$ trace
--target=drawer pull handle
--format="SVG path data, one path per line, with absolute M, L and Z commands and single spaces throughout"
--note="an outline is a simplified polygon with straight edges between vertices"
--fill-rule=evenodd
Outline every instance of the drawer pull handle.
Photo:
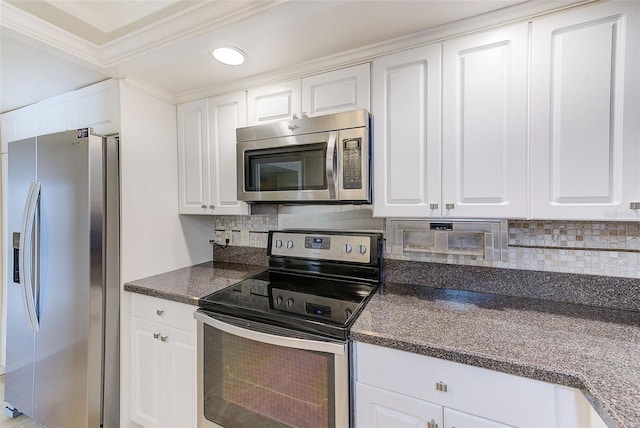
M 439 208 L 439 205 L 436 203 L 431 203 L 429 206 L 431 210 L 435 210 Z
M 630 209 L 635 210 L 640 210 L 640 202 L 630 202 Z
M 434 419 L 433 419 L 427 423 L 427 428 L 438 428 L 438 424 L 436 423 Z
M 447 203 L 446 202 L 445 207 L 447 210 L 451 210 L 455 208 L 455 204 L 453 203 Z
M 160 340 L 163 342 L 166 342 L 168 338 L 168 336 L 160 336 Z
M 158 309 L 157 308 L 156 313 L 159 316 L 163 316 L 164 312 L 164 310 Z
M 160 333 L 154 333 L 153 335 L 154 339 L 156 339 L 160 338 Z
M 201 207 L 201 208 L 206 209 L 207 207 L 207 205 L 206 204 L 202 204 Z
M 447 392 L 447 385 L 442 382 L 438 382 L 437 384 L 436 382 L 436 390 L 439 391 L 443 392 Z

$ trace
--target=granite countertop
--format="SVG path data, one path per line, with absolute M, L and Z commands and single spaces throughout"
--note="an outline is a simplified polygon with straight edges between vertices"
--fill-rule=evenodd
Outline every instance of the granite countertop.
M 124 285 L 124 290 L 194 305 L 198 305 L 198 299 L 256 274 L 267 269 L 265 266 L 250 265 L 215 261 L 217 262 L 207 262 L 142 279 L 131 281 Z
M 372 298 L 352 327 L 351 336 L 353 340 L 412 352 L 581 389 L 609 426 L 636 427 L 640 425 L 640 312 L 619 310 L 521 297 L 511 297 L 484 293 L 433 288 L 422 286 L 387 283 Z

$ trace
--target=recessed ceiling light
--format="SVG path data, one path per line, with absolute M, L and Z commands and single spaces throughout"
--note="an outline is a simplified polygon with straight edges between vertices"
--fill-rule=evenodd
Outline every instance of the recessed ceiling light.
M 212 54 L 215 59 L 224 64 L 231 65 L 239 65 L 245 62 L 246 54 L 239 49 L 229 46 L 225 46 L 223 47 L 219 47 L 213 50 Z

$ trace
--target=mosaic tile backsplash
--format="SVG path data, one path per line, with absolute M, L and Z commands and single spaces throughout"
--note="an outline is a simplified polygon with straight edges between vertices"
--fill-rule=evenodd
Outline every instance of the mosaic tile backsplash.
M 408 253 L 401 255 L 384 254 L 386 258 L 392 259 L 438 263 L 557 272 L 612 276 L 617 277 L 640 278 L 640 222 L 541 221 L 531 220 L 509 220 L 509 250 L 508 261 L 486 261 L 474 256 L 446 254 Z M 240 229 L 247 227 L 250 231 L 250 247 L 267 248 L 267 230 L 278 229 L 278 214 L 262 214 L 250 216 L 217 216 L 214 221 L 215 239 L 219 242 L 224 242 L 224 230 L 229 229 L 234 230 L 231 245 L 240 245 Z M 364 223 L 371 222 L 371 211 L 363 209 L 362 215 Z M 324 222 L 331 218 L 332 211 L 321 213 Z M 311 214 L 308 227 L 313 228 L 315 222 Z M 302 211 L 300 216 L 307 216 Z

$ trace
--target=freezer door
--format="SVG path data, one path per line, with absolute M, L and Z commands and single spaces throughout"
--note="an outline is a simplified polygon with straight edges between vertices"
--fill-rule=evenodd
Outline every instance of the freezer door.
M 24 309 L 22 290 L 19 283 L 14 281 L 20 273 L 14 279 L 14 271 L 17 270 L 18 257 L 14 257 L 14 247 L 13 242 L 9 242 L 9 246 L 4 254 L 10 255 L 7 272 L 7 288 L 6 301 L 7 315 L 6 348 L 5 401 L 10 408 L 15 408 L 27 415 L 33 417 L 35 334 L 31 327 Z M 34 137 L 26 140 L 16 141 L 9 144 L 8 149 L 7 196 L 7 230 L 10 236 L 20 232 L 25 204 L 31 183 L 36 179 L 36 141 Z

